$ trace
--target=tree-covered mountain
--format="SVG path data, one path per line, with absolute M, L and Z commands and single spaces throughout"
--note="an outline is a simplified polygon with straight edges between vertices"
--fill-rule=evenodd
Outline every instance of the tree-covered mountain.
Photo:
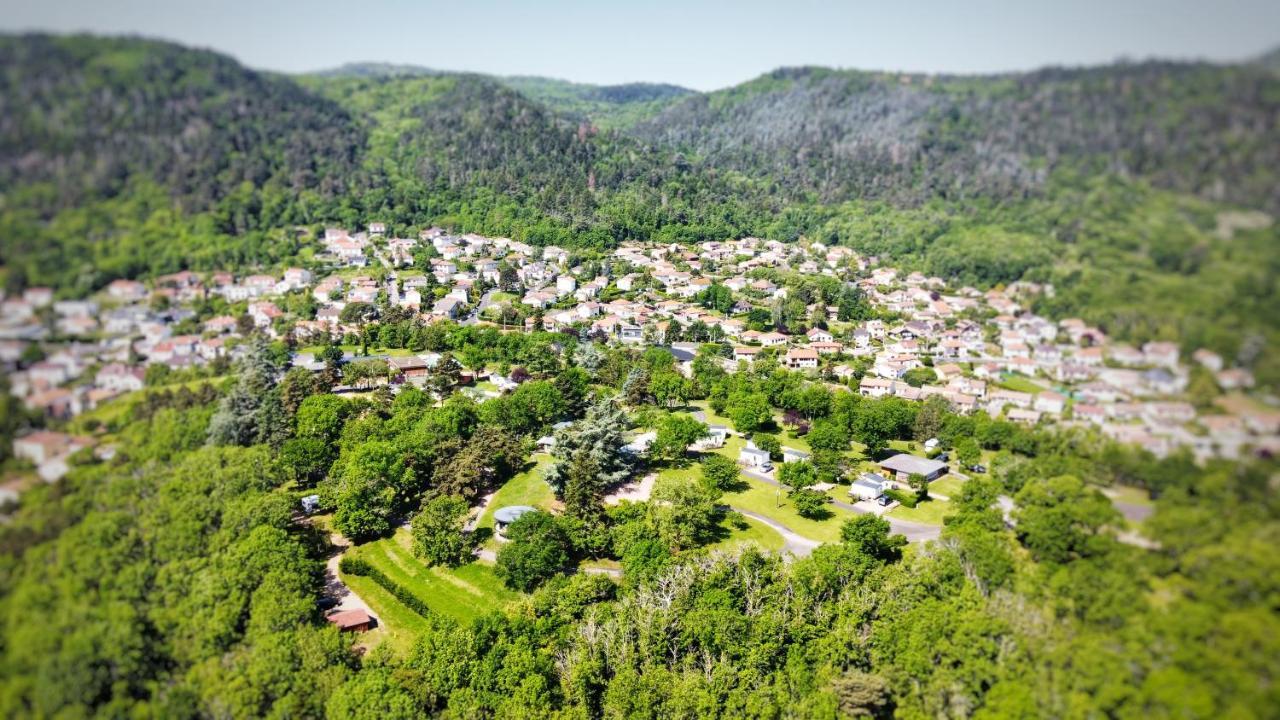
M 606 86 L 583 84 L 541 77 L 513 76 L 501 78 L 501 82 L 569 118 L 585 122 L 607 129 L 626 129 L 657 114 L 677 100 L 695 94 L 692 90 L 674 85 L 657 83 L 634 83 Z
M 1082 69 L 1049 69 L 1024 74 L 983 77 L 930 77 L 806 68 L 782 69 L 730 89 L 684 99 L 633 129 L 637 137 L 701 155 L 714 166 L 749 173 L 768 173 L 785 193 L 813 195 L 824 201 L 872 197 L 913 205 L 932 199 L 1016 198 L 1042 191 L 1051 175 L 1059 169 L 1148 179 L 1158 186 L 1271 211 L 1280 210 L 1280 188 L 1274 173 L 1280 161 L 1280 78 L 1254 67 L 1153 62 Z
M 1263 309 L 1276 296 L 1277 228 L 1265 222 L 1231 223 L 1238 210 L 1280 207 L 1280 77 L 1258 66 L 1152 63 L 986 77 L 903 76 L 809 68 L 781 70 L 728 90 L 698 95 L 663 86 L 598 87 L 370 64 L 292 78 L 254 72 L 218 54 L 150 41 L 118 38 L 23 36 L 5 38 L 0 127 L 0 260 L 8 287 L 52 283 L 69 295 L 95 290 L 116 277 L 297 262 L 306 244 L 295 228 L 383 221 L 402 232 L 431 224 L 549 244 L 600 250 L 632 238 L 693 242 L 750 235 L 841 243 L 895 263 L 984 285 L 1029 278 L 1055 284 L 1054 311 L 1079 313 L 1126 341 L 1169 339 L 1208 345 L 1231 357 L 1243 348 L 1280 348 L 1280 320 Z M 1280 381 L 1280 351 L 1248 352 L 1262 382 Z M 601 107 L 615 111 L 612 128 L 597 119 Z
M 345 192 L 363 140 L 348 111 L 303 89 L 288 79 L 252 71 L 221 54 L 139 39 L 34 35 L 0 38 L 0 192 L 21 194 L 27 190 L 40 193 L 34 202 L 43 209 L 55 210 L 118 194 L 132 179 L 145 178 L 166 187 L 185 210 L 205 210 L 236 191 L 241 184 L 276 187 L 295 193 L 309 190 L 329 199 Z

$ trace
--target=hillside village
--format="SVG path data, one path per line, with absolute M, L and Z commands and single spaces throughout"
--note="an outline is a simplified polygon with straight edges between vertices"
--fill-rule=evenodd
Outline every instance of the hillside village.
M 420 328 L 437 323 L 492 324 L 506 332 L 551 331 L 605 343 L 668 347 L 686 375 L 701 345 L 713 343 L 727 372 L 769 358 L 797 372 L 870 398 L 891 396 L 917 401 L 940 395 L 958 414 L 983 413 L 1028 425 L 1095 428 L 1102 435 L 1163 457 L 1186 447 L 1198 460 L 1280 452 L 1280 413 L 1247 397 L 1254 382 L 1250 372 L 1203 348 L 1185 354 L 1175 342 L 1120 343 L 1078 318 L 1046 318 L 1032 311 L 1037 298 L 1054 288 L 1025 282 L 985 291 L 895 269 L 888 258 L 862 257 L 847 248 L 746 238 L 691 246 L 630 242 L 601 257 L 583 260 L 567 249 L 429 228 L 412 238 L 388 237 L 386 226 L 376 223 L 359 232 L 330 227 L 318 236 L 310 267 L 290 267 L 276 273 L 180 272 L 149 281 L 117 279 L 89 298 L 56 298 L 50 289 L 32 287 L 0 304 L 0 356 L 12 394 L 51 428 L 32 432 L 14 442 L 14 452 L 50 481 L 66 473 L 68 456 L 93 444 L 91 438 L 56 431 L 61 424 L 118 396 L 179 379 L 224 373 L 253 332 L 287 343 L 293 365 L 323 370 L 318 350 L 340 343 L 344 362 L 385 361 L 385 371 L 363 379 L 361 385 L 423 383 L 441 356 L 414 339 L 389 339 L 370 318 L 393 316 Z M 461 377 L 480 401 L 517 388 L 521 378 L 486 367 L 467 367 Z M 791 296 L 790 277 L 824 278 L 838 287 L 838 303 L 805 302 Z M 1193 396 L 1195 383 L 1211 389 L 1209 400 Z

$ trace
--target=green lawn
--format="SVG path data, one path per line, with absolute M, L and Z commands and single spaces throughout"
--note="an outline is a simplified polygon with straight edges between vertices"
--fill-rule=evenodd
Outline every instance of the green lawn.
M 362 643 L 372 647 L 386 641 L 398 655 L 408 655 L 416 641 L 427 629 L 427 621 L 419 615 L 406 607 L 370 578 L 353 576 L 343 574 L 342 579 L 350 589 L 367 603 L 378 621 L 378 627 L 361 637 Z
M 931 483 L 930 484 L 930 493 L 935 492 L 950 497 L 958 497 L 965 481 L 961 480 L 953 475 L 946 475 L 941 478 Z
M 1108 490 L 1114 500 L 1136 505 L 1149 506 L 1153 506 L 1154 502 L 1147 491 L 1142 489 L 1129 486 L 1117 485 L 1111 485 Z
M 535 462 L 534 466 L 519 473 L 498 490 L 493 500 L 477 524 L 477 528 L 493 528 L 492 515 L 498 508 L 515 505 L 527 505 L 551 510 L 556 501 L 553 492 L 543 479 L 543 474 L 552 461 L 551 455 L 536 453 L 531 457 Z
M 777 553 L 782 551 L 783 543 L 783 537 L 772 529 L 762 523 L 751 518 L 745 518 L 748 525 L 746 529 L 739 530 L 728 526 L 729 536 L 722 540 L 704 547 L 708 550 L 732 550 L 752 542 L 765 550 Z
M 997 384 L 1007 389 L 1020 392 L 1024 392 L 1032 394 L 1037 394 L 1046 390 L 1043 386 L 1024 376 L 1015 374 L 1002 377 Z
M 919 503 L 916 508 L 909 508 L 900 505 L 887 513 L 889 517 L 907 521 L 936 525 L 941 525 L 944 516 L 950 513 L 950 504 L 946 501 L 935 499 L 931 499 Z
M 691 403 L 691 407 L 701 410 L 705 413 L 705 422 L 710 425 L 722 425 L 732 429 L 734 428 L 733 422 L 729 419 L 723 416 L 716 414 L 709 406 L 708 400 L 699 400 Z
M 821 542 L 835 542 L 839 540 L 841 526 L 845 520 L 855 517 L 853 513 L 831 505 L 827 506 L 832 515 L 827 520 L 811 520 L 799 516 L 792 507 L 784 491 L 780 495 L 776 487 L 754 479 L 746 478 L 749 486 L 743 492 L 727 493 L 724 497 L 724 501 L 731 506 L 751 511 L 772 519 L 800 535 Z
M 519 598 L 520 594 L 507 589 L 497 577 L 491 566 L 480 562 L 474 562 L 457 568 L 427 567 L 410 552 L 411 536 L 407 530 L 399 529 L 394 536 L 360 546 L 348 551 L 351 555 L 365 560 L 426 603 L 431 610 L 459 621 L 468 621 L 488 611 L 502 608 Z M 400 614 L 393 611 L 393 616 L 386 622 L 395 629 L 394 617 Z M 401 604 L 388 596 L 387 603 Z M 412 630 L 412 623 L 406 623 L 405 630 Z M 403 611 L 413 613 L 400 605 Z

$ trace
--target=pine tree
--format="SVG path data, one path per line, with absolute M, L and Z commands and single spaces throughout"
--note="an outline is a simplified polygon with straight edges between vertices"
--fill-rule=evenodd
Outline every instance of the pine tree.
M 626 442 L 624 434 L 628 427 L 627 419 L 617 401 L 611 398 L 601 398 L 590 406 L 583 420 L 557 433 L 555 447 L 552 453 L 555 461 L 548 471 L 546 481 L 565 502 L 568 513 L 577 517 L 591 517 L 599 512 L 601 499 L 607 489 L 622 482 L 630 475 L 633 465 L 632 458 L 624 449 Z

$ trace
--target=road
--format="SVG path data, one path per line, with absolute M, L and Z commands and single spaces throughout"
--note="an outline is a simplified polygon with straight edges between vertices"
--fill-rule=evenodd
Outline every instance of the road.
M 492 299 L 492 295 L 498 290 L 490 290 L 483 294 L 473 311 L 464 319 L 459 323 L 464 326 L 473 325 L 477 323 L 481 314 L 490 306 Z
M 730 506 L 732 510 L 766 525 L 781 535 L 784 540 L 783 551 L 798 557 L 807 557 L 820 543 L 801 535 L 768 517 L 742 508 Z

